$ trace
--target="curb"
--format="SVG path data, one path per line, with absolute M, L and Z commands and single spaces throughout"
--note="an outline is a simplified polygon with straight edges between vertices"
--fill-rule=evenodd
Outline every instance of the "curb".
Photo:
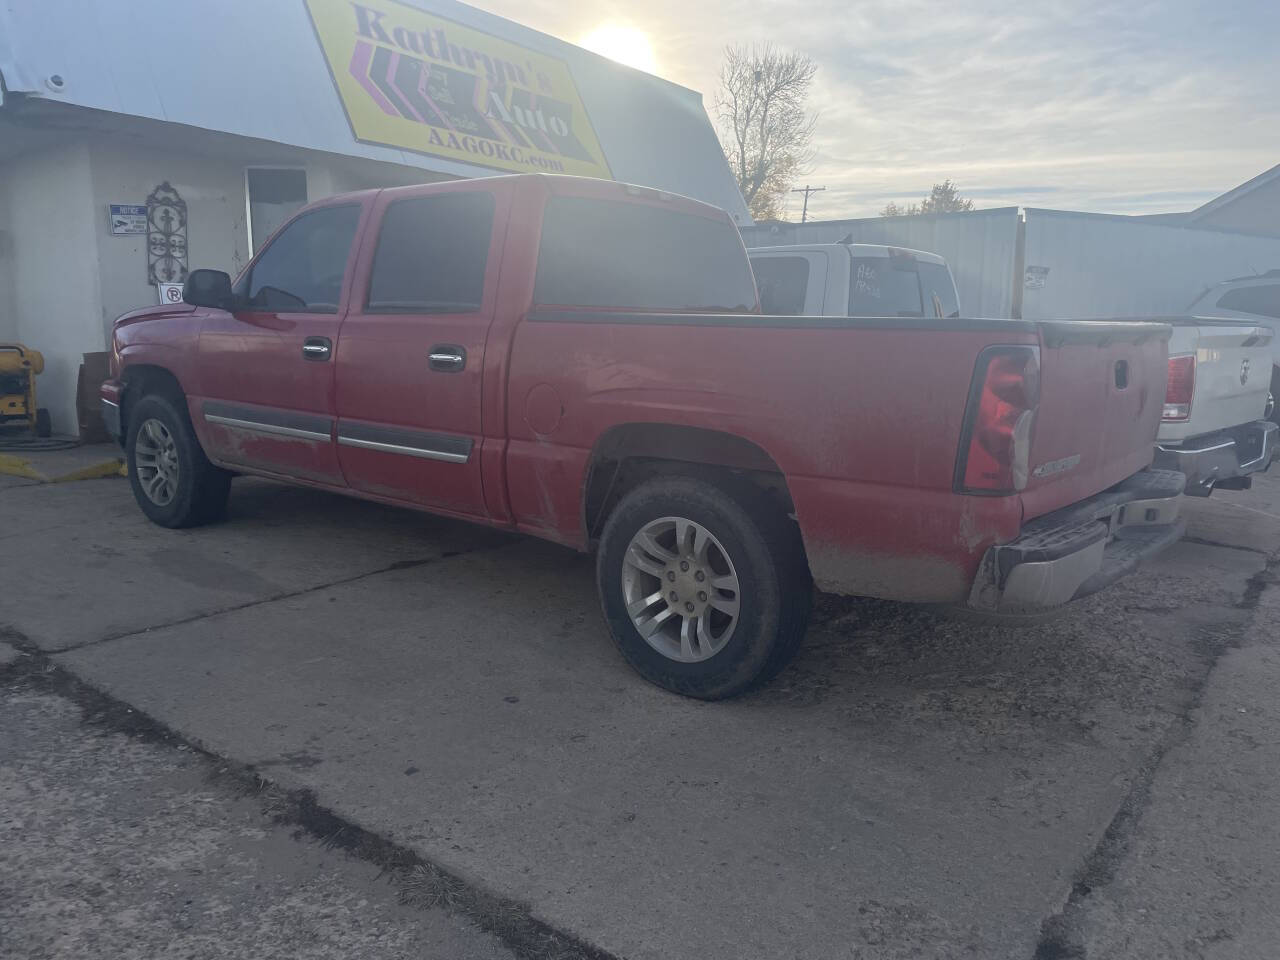
M 0 475 L 14 476 L 44 483 L 58 483 L 118 476 L 127 476 L 125 464 L 121 458 L 111 458 L 61 474 L 51 475 L 42 472 L 35 467 L 31 459 L 13 454 L 0 453 Z

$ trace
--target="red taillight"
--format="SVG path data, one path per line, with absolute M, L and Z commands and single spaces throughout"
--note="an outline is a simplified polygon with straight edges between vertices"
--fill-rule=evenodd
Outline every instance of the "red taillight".
M 1196 367 L 1196 359 L 1194 354 L 1170 357 L 1168 361 L 1168 376 L 1165 401 L 1163 408 L 1162 419 L 1168 421 L 1184 421 L 1189 419 L 1194 391 Z
M 1027 482 L 1032 428 L 1039 400 L 1039 351 L 1037 347 L 991 347 L 979 355 L 962 435 L 962 458 L 956 468 L 956 486 L 963 492 L 1010 493 L 1023 489 Z

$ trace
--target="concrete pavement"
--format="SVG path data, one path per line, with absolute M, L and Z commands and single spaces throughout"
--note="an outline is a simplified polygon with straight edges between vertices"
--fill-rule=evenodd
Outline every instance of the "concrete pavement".
M 1100 926 L 1102 896 L 1079 879 L 1104 863 L 1116 879 L 1127 854 L 1110 860 L 1119 823 L 1128 844 L 1186 730 L 1200 722 L 1220 656 L 1270 645 L 1268 558 L 1280 550 L 1280 483 L 1266 478 L 1251 491 L 1186 502 L 1190 536 L 1149 569 L 1052 621 L 1018 629 L 972 627 L 896 604 L 823 598 L 805 652 L 769 687 L 733 702 L 707 705 L 668 695 L 639 681 L 612 651 L 596 608 L 590 561 L 554 546 L 307 491 L 237 480 L 229 524 L 195 531 L 161 531 L 142 520 L 123 480 L 4 490 L 0 499 L 8 536 L 20 536 L 34 566 L 24 602 L 0 601 L 0 617 L 77 675 L 217 753 L 248 764 L 285 787 L 307 788 L 336 813 L 500 895 L 529 904 L 530 915 L 614 954 L 632 957 L 1049 957 L 1090 944 L 1089 956 L 1123 956 Z M 1230 919 L 1242 944 L 1267 929 L 1247 908 Z M 1261 697 L 1261 687 L 1226 696 Z
M 267 956 L 296 960 L 407 960 L 426 956 L 462 960 L 505 960 L 514 956 L 491 937 L 439 909 L 424 911 L 402 905 L 375 867 L 320 844 L 294 840 L 287 828 L 272 823 L 253 799 L 236 797 L 217 781 L 207 760 L 190 751 L 87 728 L 80 723 L 80 711 L 68 701 L 26 686 L 0 699 L 0 867 L 0 955 L 28 960 L 80 957 L 139 958 L 180 957 L 192 960 L 254 960 Z

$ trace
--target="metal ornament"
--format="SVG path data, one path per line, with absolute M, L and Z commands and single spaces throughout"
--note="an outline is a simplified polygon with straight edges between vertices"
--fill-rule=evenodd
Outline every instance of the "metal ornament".
M 166 181 L 153 190 L 147 199 L 148 284 L 185 283 L 188 271 L 187 260 L 187 205 L 175 189 Z

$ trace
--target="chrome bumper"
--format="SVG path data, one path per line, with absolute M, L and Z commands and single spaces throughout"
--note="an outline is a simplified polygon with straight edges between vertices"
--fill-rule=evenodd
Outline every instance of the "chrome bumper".
M 1248 488 L 1250 474 L 1267 470 L 1273 460 L 1280 437 L 1280 425 L 1266 420 L 1259 420 L 1223 431 L 1193 438 L 1178 446 L 1157 445 L 1153 466 L 1180 471 L 1187 476 L 1186 494 L 1193 496 L 1209 496 L 1215 486 L 1238 489 Z
M 1179 499 L 1185 480 L 1177 471 L 1151 469 L 1142 471 L 1101 494 L 1028 523 L 1017 541 L 991 547 L 983 558 L 969 596 L 969 609 L 992 614 L 1031 613 L 1051 608 L 1093 593 L 1136 569 L 1142 561 L 1180 539 L 1185 525 L 1178 519 Z

